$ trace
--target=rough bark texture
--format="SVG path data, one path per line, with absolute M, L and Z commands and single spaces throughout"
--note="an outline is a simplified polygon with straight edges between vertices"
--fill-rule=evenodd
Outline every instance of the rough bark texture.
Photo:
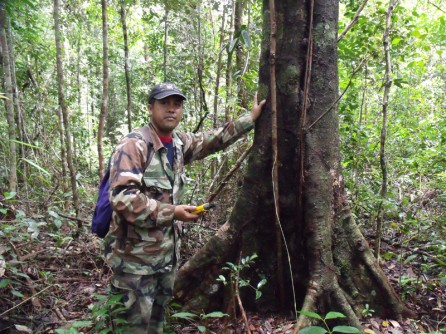
M 215 278 L 226 261 L 235 262 L 235 255 L 241 251 L 242 257 L 256 253 L 260 256 L 253 271 L 241 273 L 255 285 L 263 275 L 268 281 L 261 299 L 256 301 L 253 292 L 242 293 L 244 305 L 258 311 L 276 311 L 284 306 L 293 311 L 302 309 L 323 314 L 329 311 L 338 311 L 347 315 L 349 323 L 358 326 L 362 307 L 367 303 L 380 315 L 397 318 L 412 314 L 403 304 L 393 290 L 351 215 L 346 198 L 341 174 L 338 119 L 337 109 L 334 103 L 338 97 L 337 54 L 337 22 L 338 4 L 337 0 L 295 1 L 275 1 L 277 27 L 276 74 L 279 175 L 279 190 L 280 222 L 285 236 L 283 253 L 289 252 L 290 262 L 281 264 L 285 272 L 286 305 L 279 305 L 278 269 L 275 233 L 274 203 L 272 193 L 271 125 L 270 108 L 266 108 L 256 125 L 254 143 L 242 189 L 230 218 L 208 244 L 180 269 L 176 286 L 176 296 L 190 308 L 200 310 L 221 307 L 214 304 L 224 300 Z M 259 89 L 261 98 L 269 97 L 269 20 L 268 1 L 264 0 L 264 30 Z M 296 330 L 308 324 L 308 319 L 301 317 L 297 322 Z
M 0 41 L 2 53 L 3 81 L 7 99 L 4 99 L 6 110 L 6 116 L 8 124 L 9 150 L 9 163 L 8 184 L 10 192 L 17 192 L 17 156 L 15 139 L 16 141 L 16 127 L 14 119 L 13 93 L 13 89 L 11 77 L 9 50 L 5 30 L 6 15 L 4 8 L 0 7 Z M 0 6 L 4 6 L 1 3 Z

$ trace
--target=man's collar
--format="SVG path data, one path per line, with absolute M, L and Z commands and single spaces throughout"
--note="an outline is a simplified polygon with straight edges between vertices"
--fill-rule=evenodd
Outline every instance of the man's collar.
M 157 151 L 162 148 L 164 147 L 164 145 L 161 140 L 155 129 L 152 124 L 153 123 L 149 123 L 149 125 L 148 125 L 151 131 L 151 137 L 153 145 L 154 150 Z M 175 130 L 172 134 L 173 142 L 175 146 L 179 146 L 184 144 L 183 143 L 182 141 L 176 133 Z

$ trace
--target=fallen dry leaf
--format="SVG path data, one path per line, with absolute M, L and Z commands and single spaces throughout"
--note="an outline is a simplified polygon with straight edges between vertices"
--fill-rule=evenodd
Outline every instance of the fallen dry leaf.
M 389 320 L 390 324 L 391 323 L 393 327 L 397 328 L 401 328 L 401 326 L 398 322 L 393 320 Z

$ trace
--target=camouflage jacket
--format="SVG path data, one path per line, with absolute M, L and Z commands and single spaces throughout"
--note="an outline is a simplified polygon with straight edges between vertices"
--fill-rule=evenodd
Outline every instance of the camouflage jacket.
M 252 118 L 247 115 L 234 122 L 229 122 L 220 128 L 210 132 L 193 134 L 174 131 L 173 142 L 175 158 L 173 169 L 169 164 L 166 149 L 149 123 L 150 135 L 145 141 L 140 129 L 132 132 L 123 138 L 117 146 L 111 160 L 110 187 L 109 198 L 114 211 L 109 232 L 105 239 L 105 259 L 115 272 L 123 272 L 144 275 L 171 271 L 178 259 L 180 244 L 178 225 L 173 219 L 175 205 L 182 204 L 181 199 L 186 179 L 184 166 L 191 162 L 205 157 L 232 144 L 242 135 L 253 128 Z M 154 150 L 150 163 L 145 170 L 149 148 Z

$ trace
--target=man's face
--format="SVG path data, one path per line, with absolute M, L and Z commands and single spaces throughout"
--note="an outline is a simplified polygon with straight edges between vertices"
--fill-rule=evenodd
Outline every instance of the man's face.
M 159 100 L 155 100 L 154 104 L 149 104 L 149 111 L 152 123 L 155 129 L 159 135 L 167 137 L 171 135 L 173 130 L 177 127 L 181 119 L 182 115 L 183 100 L 181 96 L 173 95 Z

